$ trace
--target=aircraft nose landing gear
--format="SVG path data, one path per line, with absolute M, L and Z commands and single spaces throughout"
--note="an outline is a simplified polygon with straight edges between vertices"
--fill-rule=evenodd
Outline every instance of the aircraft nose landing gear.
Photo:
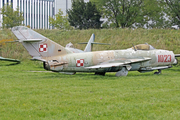
M 161 70 L 159 69 L 158 68 L 158 72 L 154 72 L 154 74 L 161 74 Z

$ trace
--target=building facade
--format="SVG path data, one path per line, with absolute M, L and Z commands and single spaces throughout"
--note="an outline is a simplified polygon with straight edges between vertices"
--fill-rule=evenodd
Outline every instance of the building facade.
M 21 23 L 27 26 L 29 26 L 33 29 L 52 29 L 53 27 L 49 25 L 49 17 L 53 17 L 53 19 L 58 12 L 60 8 L 62 10 L 64 15 L 68 14 L 67 13 L 66 11 L 69 9 L 71 9 L 72 0 L 0 0 L 0 8 L 1 8 L 6 4 L 11 3 L 13 7 L 13 9 L 19 8 L 19 11 L 23 13 L 24 21 Z M 2 24 L 3 17 L 0 13 L 0 26 L 1 28 Z

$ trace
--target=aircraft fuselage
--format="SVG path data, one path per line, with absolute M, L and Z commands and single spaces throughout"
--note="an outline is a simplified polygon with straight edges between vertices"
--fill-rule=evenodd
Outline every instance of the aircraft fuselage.
M 60 72 L 116 72 L 122 69 L 122 67 L 127 65 L 105 68 L 90 69 L 86 67 L 93 66 L 103 64 L 109 61 L 111 61 L 111 63 L 116 62 L 120 62 L 125 63 L 129 61 L 129 59 L 141 59 L 148 58 L 152 59 L 147 61 L 141 62 L 135 62 L 130 64 L 131 68 L 130 67 L 129 71 L 134 71 L 138 70 L 140 71 L 144 69 L 145 70 L 151 70 L 151 68 L 155 67 L 166 66 L 170 66 L 176 62 L 175 57 L 173 52 L 165 50 L 156 49 L 154 50 L 136 50 L 138 51 L 132 50 L 120 50 L 100 51 L 93 52 L 79 53 L 75 53 L 62 56 L 47 57 L 42 59 L 51 60 L 50 63 L 52 63 L 53 58 L 55 60 L 54 64 L 48 64 L 49 70 Z

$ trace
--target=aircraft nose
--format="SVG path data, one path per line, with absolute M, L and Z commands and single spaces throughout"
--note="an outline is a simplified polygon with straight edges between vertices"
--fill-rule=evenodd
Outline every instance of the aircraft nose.
M 177 61 L 176 57 L 173 63 L 173 65 L 177 65 L 178 63 L 178 59 Z
M 173 60 L 172 63 L 174 65 L 178 64 L 178 60 L 175 58 L 175 54 L 172 52 L 173 59 L 171 60 Z

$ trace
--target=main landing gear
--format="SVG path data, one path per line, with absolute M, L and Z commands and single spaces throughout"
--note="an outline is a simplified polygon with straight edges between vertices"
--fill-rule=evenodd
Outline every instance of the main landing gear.
M 158 68 L 158 72 L 154 72 L 154 74 L 161 74 L 161 70 L 159 69 Z

